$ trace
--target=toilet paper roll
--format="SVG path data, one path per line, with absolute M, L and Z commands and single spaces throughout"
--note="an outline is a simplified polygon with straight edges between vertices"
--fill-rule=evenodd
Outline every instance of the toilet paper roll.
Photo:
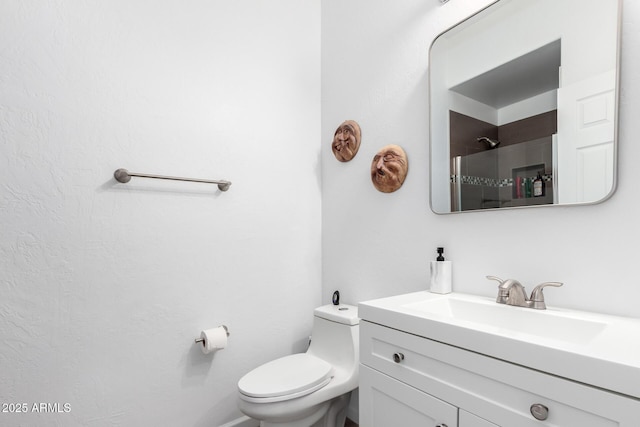
M 206 354 L 222 349 L 226 347 L 228 338 L 227 334 L 227 330 L 223 325 L 218 327 L 209 329 L 201 331 L 200 337 L 203 341 L 201 342 L 202 346 L 202 351 Z

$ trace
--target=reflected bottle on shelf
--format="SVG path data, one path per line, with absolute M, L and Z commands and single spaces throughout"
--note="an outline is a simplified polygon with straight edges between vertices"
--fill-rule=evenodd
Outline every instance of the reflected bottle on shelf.
M 536 197 L 540 197 L 544 196 L 544 182 L 543 180 L 540 172 L 538 172 L 536 177 L 533 183 L 533 196 Z
M 530 178 L 525 177 L 524 179 L 525 189 L 525 197 L 528 198 L 532 197 L 532 183 Z

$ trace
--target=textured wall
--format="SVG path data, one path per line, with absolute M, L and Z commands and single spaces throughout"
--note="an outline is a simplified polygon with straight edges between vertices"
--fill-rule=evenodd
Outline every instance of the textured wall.
M 236 382 L 246 371 L 275 357 L 304 349 L 311 326 L 312 309 L 321 302 L 319 136 L 320 96 L 320 2 L 278 1 L 143 1 L 7 0 L 0 3 L 0 403 L 28 403 L 28 414 L 0 414 L 0 425 L 121 426 L 216 426 L 240 416 L 235 404 Z M 119 167 L 140 172 L 232 180 L 232 189 L 221 195 L 215 186 L 136 179 L 125 185 L 116 183 L 111 175 Z M 229 348 L 214 355 L 203 355 L 193 342 L 201 329 L 226 323 L 231 331 Z M 59 403 L 62 413 L 35 413 L 32 403 Z
M 345 301 L 358 301 L 424 289 L 428 287 L 428 261 L 434 259 L 436 246 L 444 246 L 448 259 L 453 261 L 454 290 L 490 296 L 495 296 L 495 285 L 485 279 L 485 274 L 518 278 L 528 286 L 551 280 L 564 281 L 565 287 L 548 291 L 547 298 L 551 304 L 640 317 L 636 302 L 640 297 L 633 266 L 637 264 L 637 250 L 633 249 L 640 238 L 638 219 L 640 208 L 636 181 L 637 165 L 640 160 L 640 145 L 636 142 L 640 129 L 640 89 L 638 77 L 640 66 L 640 3 L 624 0 L 622 41 L 618 179 L 618 191 L 605 203 L 592 206 L 556 207 L 495 212 L 480 212 L 438 216 L 429 209 L 429 126 L 428 48 L 435 36 L 491 1 L 452 0 L 442 6 L 438 1 L 408 0 L 401 2 L 379 0 L 324 1 L 322 9 L 322 81 L 323 273 L 324 295 L 334 288 L 341 288 Z M 370 183 L 369 166 L 376 149 L 388 143 L 402 144 L 409 157 L 409 173 L 403 187 L 394 194 L 381 194 Z M 339 122 L 347 118 L 357 120 L 362 128 L 362 142 L 358 156 L 346 165 L 333 160 L 329 144 L 333 131 Z

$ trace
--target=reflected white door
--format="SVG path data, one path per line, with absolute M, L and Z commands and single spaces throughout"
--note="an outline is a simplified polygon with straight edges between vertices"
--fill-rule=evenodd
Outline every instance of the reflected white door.
M 601 74 L 568 86 L 561 87 L 558 91 L 558 134 L 557 138 L 558 158 L 558 168 L 557 179 L 559 203 L 592 202 L 599 201 L 613 190 L 614 176 L 615 95 L 616 75 L 614 69 Z

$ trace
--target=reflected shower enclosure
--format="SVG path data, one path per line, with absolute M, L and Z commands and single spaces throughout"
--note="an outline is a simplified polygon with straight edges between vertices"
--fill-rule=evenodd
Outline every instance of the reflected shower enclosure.
M 500 126 L 496 126 L 450 110 L 451 194 L 451 212 L 483 209 L 553 204 L 556 193 L 554 175 L 554 136 L 557 126 L 556 110 Z M 478 134 L 489 135 L 478 138 Z

